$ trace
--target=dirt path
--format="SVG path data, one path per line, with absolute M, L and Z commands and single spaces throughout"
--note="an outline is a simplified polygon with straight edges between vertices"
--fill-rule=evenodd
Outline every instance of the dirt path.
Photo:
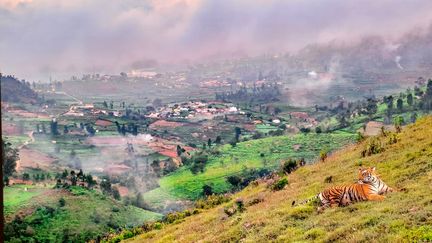
M 83 101 L 78 99 L 78 98 L 75 97 L 63 91 L 61 92 L 54 92 L 57 94 L 62 94 L 67 96 L 73 99 L 79 103 L 79 104 L 83 104 Z
M 22 149 L 25 146 L 31 143 L 34 143 L 35 141 L 33 134 L 34 132 L 32 131 L 27 134 L 29 138 L 30 139 L 26 141 L 18 147 L 18 150 Z M 22 161 L 18 160 L 16 162 L 16 170 L 19 171 L 21 170 L 21 162 Z

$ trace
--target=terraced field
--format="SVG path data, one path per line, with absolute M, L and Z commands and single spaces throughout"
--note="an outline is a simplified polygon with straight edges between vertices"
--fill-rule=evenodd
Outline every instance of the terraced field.
M 204 172 L 196 175 L 192 174 L 188 166 L 186 166 L 160 179 L 159 183 L 160 187 L 145 194 L 143 197 L 151 203 L 159 203 L 164 201 L 164 198 L 191 199 L 196 199 L 202 196 L 202 187 L 206 184 L 211 186 L 214 192 L 219 193 L 229 191 L 231 188 L 230 184 L 226 182 L 226 177 L 232 175 L 240 173 L 245 169 L 260 168 L 277 169 L 282 162 L 290 158 L 298 159 L 304 158 L 309 162 L 313 162 L 317 157 L 321 150 L 325 149 L 331 151 L 355 140 L 356 136 L 352 134 L 342 132 L 337 134 L 311 134 L 305 135 L 301 134 L 293 136 L 284 136 L 272 137 L 239 143 L 234 148 L 230 145 L 225 145 L 219 148 L 220 152 L 220 156 L 210 155 Z

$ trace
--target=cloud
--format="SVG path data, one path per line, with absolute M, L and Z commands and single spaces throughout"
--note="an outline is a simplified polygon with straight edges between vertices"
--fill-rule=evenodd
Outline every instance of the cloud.
M 161 63 L 189 60 L 199 60 L 211 57 L 228 57 L 236 53 L 255 55 L 267 52 L 295 51 L 310 43 L 338 40 L 352 41 L 366 35 L 384 35 L 390 39 L 417 27 L 424 27 L 432 21 L 432 0 L 384 0 L 380 1 L 368 0 L 312 0 L 308 1 L 294 0 L 285 1 L 271 0 L 240 1 L 217 0 L 178 0 L 174 1 L 154 0 L 145 1 L 135 0 L 116 0 L 112 1 L 98 0 L 41 0 L 37 1 L 25 0 L 1 0 L 0 5 L 0 70 L 28 78 L 45 78 L 51 75 L 67 75 L 91 71 L 113 73 L 128 69 L 132 66 L 151 60 Z

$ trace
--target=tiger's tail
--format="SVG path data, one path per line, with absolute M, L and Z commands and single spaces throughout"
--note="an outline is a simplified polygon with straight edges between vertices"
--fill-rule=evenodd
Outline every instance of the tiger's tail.
M 319 199 L 319 194 L 316 195 L 310 198 L 304 200 L 296 204 L 296 202 L 297 201 L 293 200 L 292 205 L 292 207 L 303 205 L 308 203 L 317 199 Z

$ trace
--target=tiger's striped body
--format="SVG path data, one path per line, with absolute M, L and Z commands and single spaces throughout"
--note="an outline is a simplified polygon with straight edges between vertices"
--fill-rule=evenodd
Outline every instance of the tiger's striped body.
M 375 168 L 369 168 L 364 170 L 362 169 L 359 170 L 359 182 L 349 185 L 336 186 L 326 189 L 318 194 L 318 199 L 319 198 L 321 202 L 322 208 L 341 206 L 345 206 L 355 202 L 371 200 L 375 201 L 379 201 L 385 198 L 382 194 L 392 191 L 394 190 L 387 186 L 375 173 Z

